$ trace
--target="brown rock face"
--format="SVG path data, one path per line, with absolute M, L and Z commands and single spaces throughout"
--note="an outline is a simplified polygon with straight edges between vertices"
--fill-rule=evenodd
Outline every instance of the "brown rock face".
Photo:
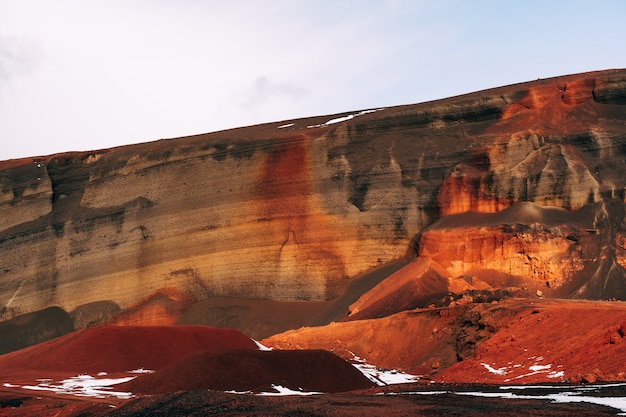
M 73 153 L 0 162 L 0 302 L 3 320 L 56 305 L 77 319 L 75 326 L 104 322 L 122 310 L 118 323 L 171 324 L 191 304 L 216 296 L 293 300 L 330 300 L 344 295 L 352 279 L 380 265 L 404 256 L 413 243 L 420 257 L 429 259 L 437 292 L 456 288 L 539 287 L 548 295 L 626 299 L 623 234 L 626 145 L 626 70 L 616 70 L 569 76 L 500 88 L 435 102 L 355 113 L 353 118 L 321 117 L 292 121 L 290 128 L 278 123 L 85 153 Z M 412 284 L 406 273 L 403 281 L 416 295 L 431 285 Z M 470 211 L 485 213 L 476 224 Z M 546 216 L 548 206 L 559 210 Z

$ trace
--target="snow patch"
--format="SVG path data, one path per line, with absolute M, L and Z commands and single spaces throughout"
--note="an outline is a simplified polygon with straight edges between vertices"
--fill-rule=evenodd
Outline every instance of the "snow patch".
M 321 394 L 323 393 L 319 392 L 309 392 L 300 390 L 296 391 L 280 385 L 272 384 L 272 388 L 276 390 L 276 392 L 264 392 L 257 394 L 260 396 L 281 396 L 298 395 L 305 396 Z
M 529 368 L 528 368 L 530 371 L 537 372 L 546 370 L 551 369 L 552 365 L 551 364 L 543 365 L 536 364 L 529 366 Z
M 128 372 L 132 374 L 151 374 L 156 372 L 153 370 L 149 370 L 142 368 L 137 368 L 139 369 L 128 371 Z M 105 375 L 107 374 L 105 373 L 104 373 Z M 100 375 L 99 373 L 98 375 Z
M 486 370 L 492 374 L 502 376 L 510 375 L 504 382 L 508 382 L 517 380 L 539 374 L 547 374 L 546 377 L 552 379 L 564 379 L 565 375 L 565 371 L 557 368 L 562 368 L 562 364 L 555 367 L 559 370 L 553 370 L 553 364 L 543 364 L 544 358 L 543 356 L 533 356 L 529 358 L 531 365 L 514 364 L 510 362 L 505 366 L 497 367 L 496 364 L 480 363 Z
M 132 380 L 136 376 L 116 378 L 95 378 L 89 375 L 79 375 L 54 383 L 52 379 L 39 379 L 37 385 L 24 385 L 20 388 L 37 391 L 49 391 L 58 394 L 72 395 L 82 397 L 105 398 L 114 397 L 120 399 L 128 399 L 133 397 L 132 393 L 126 392 L 113 391 L 112 386 Z
M 626 398 L 622 397 L 598 397 L 586 395 L 582 395 L 574 390 L 569 392 L 564 390 L 556 393 L 549 393 L 545 395 L 526 395 L 509 392 L 455 392 L 456 395 L 474 396 L 487 398 L 520 399 L 547 400 L 556 403 L 578 403 L 582 402 L 607 406 L 617 409 L 621 411 L 620 415 L 626 415 Z M 544 388 L 559 388 L 555 386 L 547 387 Z
M 277 127 L 277 129 L 282 129 L 294 126 L 296 124 L 294 123 L 288 123 L 290 124 L 285 124 Z
M 376 109 L 364 110 L 358 113 L 331 119 L 324 123 L 315 125 L 310 125 L 306 128 L 311 128 L 324 127 L 328 126 L 332 124 L 340 123 L 355 118 L 355 117 L 375 112 L 380 110 L 384 110 L 384 108 L 379 108 L 381 109 Z
M 555 403 L 578 403 L 582 402 L 601 405 L 611 407 L 620 411 L 619 415 L 626 415 L 626 397 L 607 396 L 601 391 L 606 388 L 622 387 L 626 387 L 626 383 L 613 383 L 611 384 L 571 385 L 507 385 L 498 387 L 502 392 L 463 391 L 449 390 L 418 391 L 391 393 L 385 393 L 380 395 L 434 395 L 449 394 L 490 398 L 529 400 L 543 400 Z M 540 395 L 532 394 L 527 395 L 522 392 L 528 389 L 540 389 L 548 391 L 544 394 Z
M 380 386 L 390 385 L 394 384 L 413 383 L 420 379 L 421 376 L 414 375 L 402 372 L 394 369 L 388 370 L 380 369 L 373 365 L 367 363 L 365 359 L 359 357 L 350 352 L 353 356 L 350 363 L 371 381 Z
M 505 375 L 510 372 L 509 370 L 507 373 L 507 367 L 495 368 L 494 368 L 490 365 L 485 363 L 481 363 L 481 365 L 487 369 L 490 373 L 498 375 Z
M 264 345 L 257 341 L 253 339 L 252 339 L 257 346 L 259 351 L 272 351 L 273 349 L 269 347 L 264 346 Z

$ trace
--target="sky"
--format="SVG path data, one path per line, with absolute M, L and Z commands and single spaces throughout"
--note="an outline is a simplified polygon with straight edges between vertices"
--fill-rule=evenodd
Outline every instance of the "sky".
M 73 151 L 93 150 L 134 143 L 203 133 L 267 122 L 423 102 L 509 84 L 581 72 L 626 67 L 626 0 L 528 0 L 522 1 L 480 0 L 148 0 L 0 0 L 0 160 Z

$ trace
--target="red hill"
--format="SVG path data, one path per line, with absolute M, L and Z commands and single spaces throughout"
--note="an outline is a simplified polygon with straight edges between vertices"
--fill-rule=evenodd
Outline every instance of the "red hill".
M 200 351 L 215 351 L 227 349 L 243 349 L 256 350 L 257 346 L 254 341 L 238 331 L 230 329 L 218 329 L 205 326 L 158 326 L 150 327 L 128 326 L 103 326 L 84 329 L 28 348 L 0 356 L 0 369 L 4 372 L 17 373 L 14 371 L 47 371 L 63 373 L 88 373 L 126 371 L 142 368 L 152 370 L 161 369 L 193 352 Z
M 354 367 L 339 357 L 325 350 L 248 351 L 240 349 L 236 350 L 195 352 L 153 374 L 143 375 L 121 386 L 121 389 L 136 393 L 157 394 L 187 390 L 209 389 L 224 391 L 228 390 L 262 392 L 274 392 L 272 385 L 279 385 L 295 391 L 301 390 L 307 392 L 341 392 L 372 387 L 373 383 Z

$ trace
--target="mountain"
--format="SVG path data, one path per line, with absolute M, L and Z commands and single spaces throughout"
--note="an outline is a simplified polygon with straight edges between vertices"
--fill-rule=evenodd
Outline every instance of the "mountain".
M 357 355 L 378 366 L 408 371 L 439 382 L 481 382 L 490 383 L 625 380 L 623 363 L 626 308 L 619 300 L 626 300 L 626 70 L 607 70 L 532 81 L 430 102 L 270 123 L 225 131 L 88 152 L 76 152 L 0 162 L 0 349 L 1 358 L 17 358 L 57 337 L 78 337 L 85 330 L 147 332 L 147 325 L 164 332 L 154 340 L 173 337 L 170 329 L 199 325 L 234 328 L 277 349 L 307 349 L 308 360 L 321 364 L 330 361 L 320 350 L 330 351 L 348 361 Z M 162 385 L 181 380 L 180 371 L 247 361 L 262 369 L 291 360 L 282 353 L 267 355 L 240 351 L 197 353 L 200 348 L 161 365 L 157 373 L 133 382 L 143 392 L 150 392 L 150 379 Z M 179 389 L 210 388 L 200 376 Z M 346 364 L 333 357 L 334 370 Z
M 595 299 L 626 297 L 624 211 L 626 70 L 613 70 L 534 81 L 426 103 L 289 121 L 97 151 L 61 154 L 0 162 L 0 267 L 2 320 L 56 306 L 69 313 L 77 327 L 105 322 L 120 312 L 133 312 L 146 303 L 151 308 L 134 321 L 175 322 L 190 305 L 217 297 L 237 297 L 270 300 L 326 302 L 341 297 L 358 278 L 377 267 L 400 259 L 429 258 L 447 271 L 452 279 L 468 275 L 491 289 L 506 284 L 540 290 L 546 295 Z M 443 277 L 441 292 L 451 278 Z

